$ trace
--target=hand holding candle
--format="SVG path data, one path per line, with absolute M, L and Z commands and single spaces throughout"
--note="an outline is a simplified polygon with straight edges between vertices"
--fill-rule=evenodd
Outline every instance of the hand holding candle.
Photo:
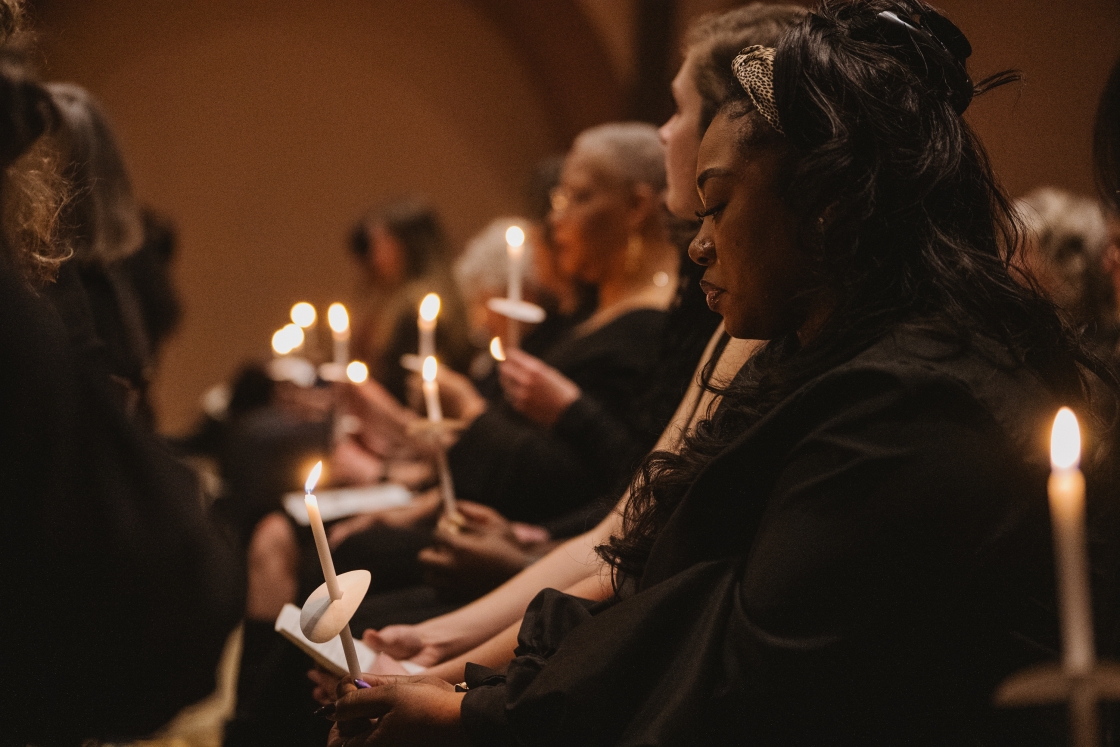
M 322 471 L 322 463 L 320 460 L 312 469 L 305 484 L 305 504 L 308 514 L 328 593 L 332 602 L 342 599 L 343 594 L 338 581 L 316 497 L 312 492 L 317 484 Z M 351 679 L 359 680 L 361 673 L 352 636 L 349 625 L 345 625 L 339 634 Z

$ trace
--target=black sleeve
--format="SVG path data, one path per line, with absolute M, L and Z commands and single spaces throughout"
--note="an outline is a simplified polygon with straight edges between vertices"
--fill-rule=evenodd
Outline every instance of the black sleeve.
M 550 431 L 527 420 L 501 403 L 495 403 L 465 431 L 448 455 L 457 493 L 466 499 L 492 506 L 512 520 L 540 523 L 587 503 L 590 483 L 588 470 L 571 444 Z
M 1054 642 L 1046 520 L 1045 469 L 1015 452 L 997 425 L 967 393 L 944 381 L 916 388 L 885 376 L 856 377 L 821 388 L 798 408 L 814 416 L 803 430 L 791 415 L 787 426 L 801 431 L 781 453 L 769 452 L 766 437 L 754 442 L 750 453 L 730 452 L 721 462 L 728 478 L 698 482 L 672 519 L 682 523 L 707 515 L 708 523 L 689 527 L 699 545 L 730 533 L 722 524 L 738 515 L 728 507 L 758 502 L 757 517 L 739 526 L 739 547 L 693 563 L 588 619 L 575 619 L 571 607 L 538 601 L 526 617 L 506 681 L 471 690 L 463 701 L 463 723 L 473 740 L 506 735 L 521 745 L 834 744 L 1043 744 L 1053 737 L 1040 713 L 997 713 L 990 704 L 991 693 L 1002 677 L 1047 655 Z M 753 494 L 759 474 L 772 474 L 761 494 Z

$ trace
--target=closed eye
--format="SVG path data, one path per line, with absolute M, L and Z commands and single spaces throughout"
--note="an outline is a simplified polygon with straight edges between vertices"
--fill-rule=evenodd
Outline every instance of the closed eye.
M 724 204 L 719 204 L 705 210 L 697 212 L 695 214 L 698 220 L 703 220 L 708 217 L 713 216 L 723 209 Z

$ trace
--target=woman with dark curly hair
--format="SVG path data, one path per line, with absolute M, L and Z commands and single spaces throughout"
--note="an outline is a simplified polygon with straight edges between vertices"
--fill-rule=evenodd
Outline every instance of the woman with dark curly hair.
M 691 249 L 709 301 L 733 336 L 769 341 L 725 390 L 719 409 L 686 438 L 680 452 L 651 454 L 634 483 L 622 533 L 601 549 L 615 571 L 615 597 L 596 605 L 546 589 L 528 607 L 515 658 L 504 675 L 470 670 L 458 689 L 429 678 L 375 678 L 374 687 L 346 693 L 334 706 L 332 744 L 451 743 L 633 745 L 690 744 L 1053 744 L 1055 724 L 1039 711 L 999 712 L 990 703 L 997 683 L 1022 667 L 1050 658 L 1058 645 L 1047 510 L 1045 434 L 1059 405 L 1079 410 L 1099 446 L 1084 459 L 1096 511 L 1106 496 L 1099 467 L 1111 434 L 1093 391 L 1112 402 L 1117 382 L 1065 327 L 1052 305 L 1014 271 L 1015 218 L 963 113 L 974 96 L 1010 76 L 972 84 L 965 65 L 971 46 L 956 27 L 920 0 L 827 0 L 770 48 L 748 47 L 733 64 L 742 91 L 720 109 L 703 139 L 696 173 L 705 222 Z

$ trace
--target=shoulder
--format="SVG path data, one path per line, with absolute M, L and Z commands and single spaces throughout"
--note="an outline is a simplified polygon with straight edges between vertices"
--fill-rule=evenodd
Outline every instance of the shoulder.
M 976 338 L 966 347 L 942 340 L 927 330 L 911 326 L 900 326 L 847 362 L 812 381 L 793 396 L 789 404 L 796 410 L 826 413 L 890 411 L 938 420 L 961 419 L 973 422 L 985 421 L 1021 448 L 1033 450 L 1047 422 L 1061 405 L 1035 372 L 1016 362 L 1004 348 L 987 338 Z

